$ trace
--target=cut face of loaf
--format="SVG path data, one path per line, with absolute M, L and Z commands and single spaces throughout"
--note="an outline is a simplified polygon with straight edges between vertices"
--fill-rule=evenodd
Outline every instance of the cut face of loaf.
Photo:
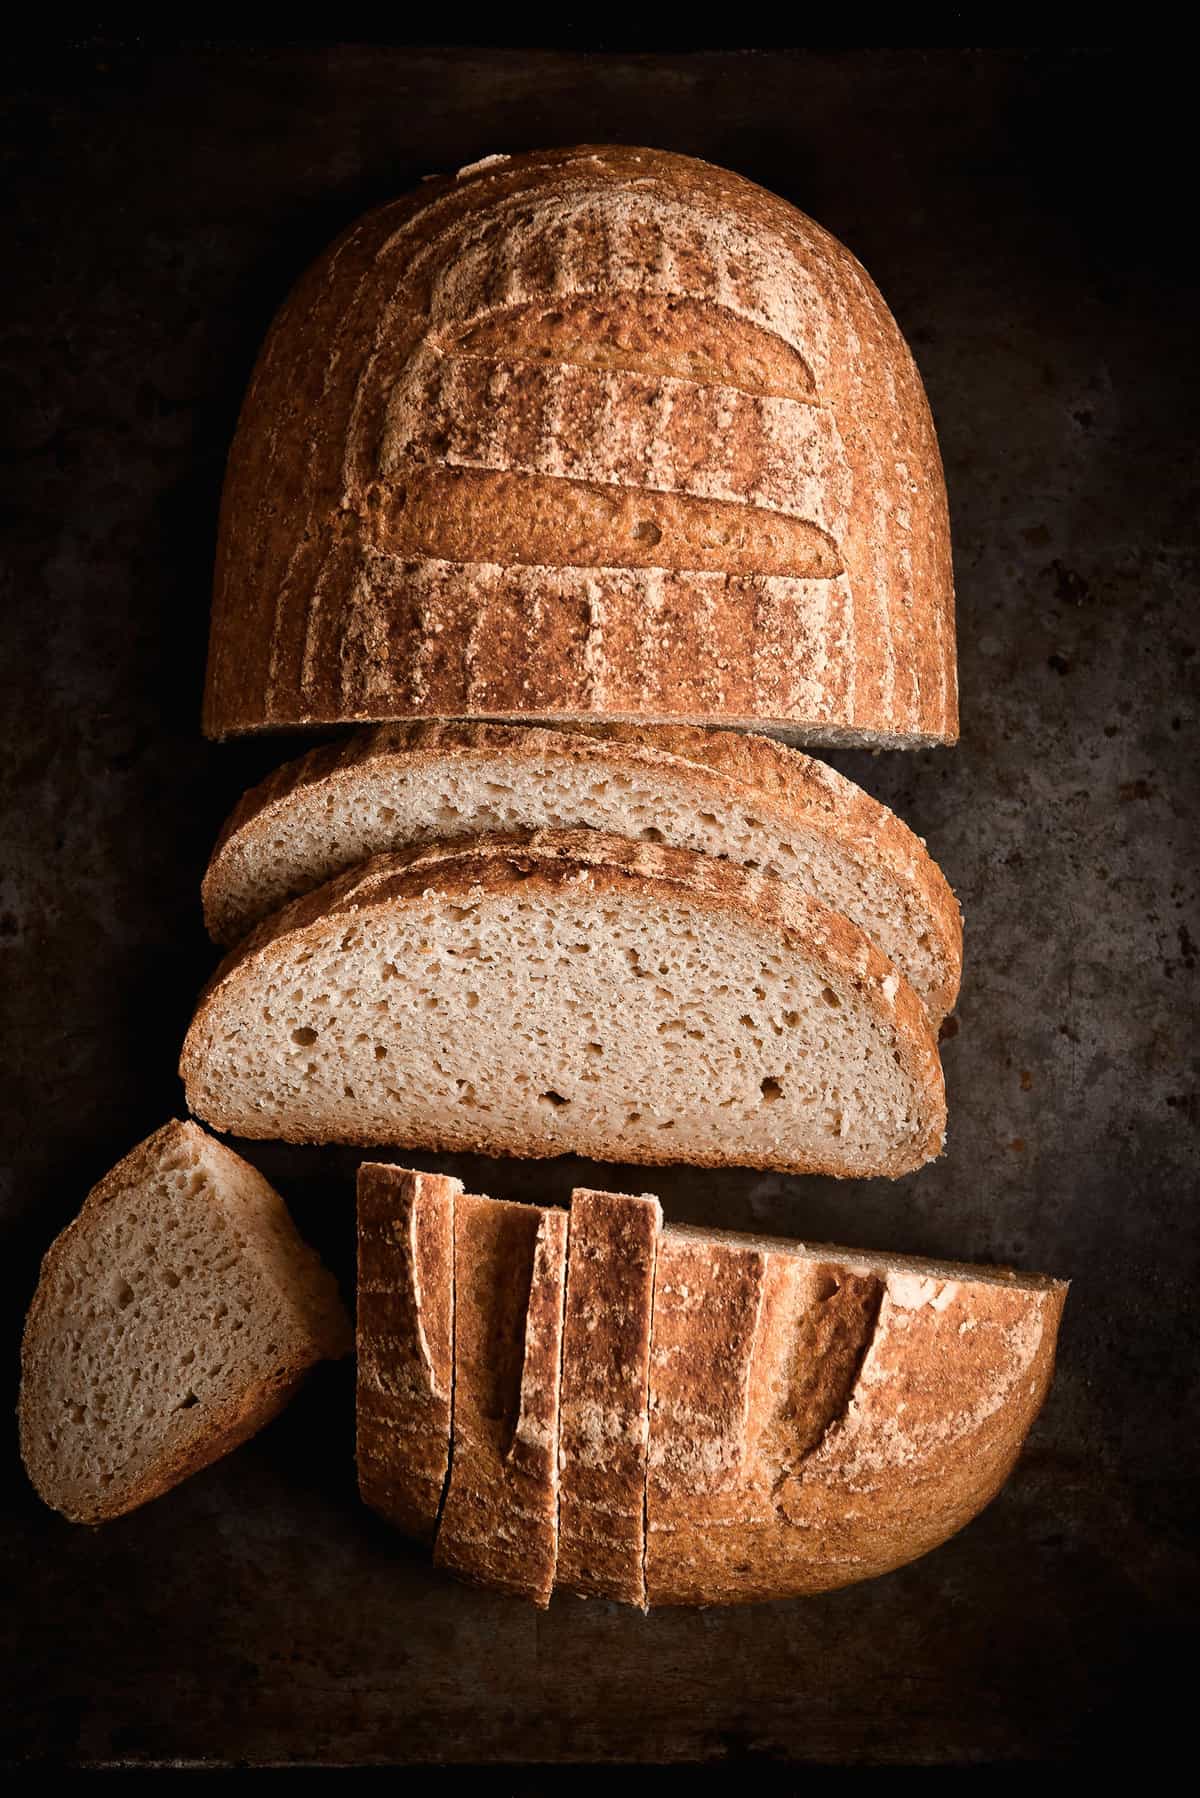
M 891 1571 L 941 1543 L 979 1512 L 1002 1486 L 1048 1390 L 1066 1285 L 957 1265 L 919 1262 L 690 1229 L 669 1229 L 660 1240 L 656 1266 L 650 1372 L 646 1585 L 650 1605 L 742 1602 L 824 1591 Z
M 786 883 L 698 855 L 589 831 L 478 840 L 378 858 L 270 918 L 222 967 L 201 1000 L 180 1059 L 190 1106 L 203 1118 L 243 1136 L 417 1146 L 533 1156 L 573 1152 L 606 1160 L 746 1165 L 856 1176 L 905 1173 L 940 1152 L 946 1115 L 941 1071 L 929 1018 L 913 990 L 855 926 Z
M 645 149 L 584 147 L 494 159 L 383 208 L 354 224 L 303 279 L 270 330 L 241 413 L 222 504 L 205 713 L 209 735 L 318 723 L 447 717 L 704 723 L 766 728 L 798 741 L 903 745 L 955 740 L 957 707 L 950 543 L 941 459 L 918 371 L 885 302 L 853 256 L 804 214 L 738 176 L 685 157 Z
M 79 1215 L 48 1250 L 25 1327 L 19 1412 L 22 1454 L 32 1482 L 45 1502 L 75 1522 L 98 1523 L 130 1511 L 236 1447 L 279 1412 L 317 1360 L 348 1353 L 353 1337 L 334 1282 L 295 1231 L 281 1198 L 253 1168 L 193 1124 L 172 1122 L 132 1151 L 89 1195 Z
M 640 1605 L 727 1603 L 796 1596 L 839 1587 L 895 1569 L 947 1539 L 996 1495 L 1049 1389 L 1066 1283 L 994 1269 L 663 1225 L 655 1199 L 576 1190 L 569 1215 L 476 1198 L 456 1198 L 454 1466 L 434 1559 L 478 1581 L 546 1602 L 552 1584 L 567 1591 Z M 404 1371 L 419 1353 L 421 1306 L 406 1308 L 379 1366 Z M 389 1169 L 394 1192 L 418 1177 Z M 565 1318 L 559 1335 L 565 1222 Z M 451 1422 L 445 1421 L 441 1455 L 449 1452 Z
M 204 880 L 205 914 L 214 939 L 231 944 L 282 904 L 376 854 L 439 838 L 449 840 L 489 831 L 587 828 L 668 843 L 787 878 L 859 926 L 915 987 L 937 1023 L 955 1003 L 961 966 L 962 923 L 953 892 L 921 842 L 894 814 L 826 765 L 764 738 L 678 727 L 596 727 L 586 731 L 466 724 L 384 727 L 292 762 L 245 796 L 223 831 Z

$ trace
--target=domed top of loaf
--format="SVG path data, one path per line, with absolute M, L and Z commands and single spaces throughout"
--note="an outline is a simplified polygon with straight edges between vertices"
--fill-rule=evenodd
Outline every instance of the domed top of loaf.
M 798 210 L 740 177 L 690 158 L 644 149 L 587 146 L 482 161 L 362 218 L 309 269 L 273 325 L 250 384 L 232 451 L 222 509 L 205 713 L 208 734 L 394 718 L 614 719 L 759 727 L 798 741 L 907 744 L 955 740 L 957 723 L 952 580 L 944 483 L 932 422 L 915 364 L 880 295 L 852 254 Z

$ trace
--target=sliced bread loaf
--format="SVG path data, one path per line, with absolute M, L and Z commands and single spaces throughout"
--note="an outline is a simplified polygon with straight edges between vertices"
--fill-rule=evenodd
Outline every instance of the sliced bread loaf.
M 586 831 L 485 839 L 377 858 L 274 915 L 225 962 L 202 997 L 181 1053 L 190 1107 L 216 1126 L 250 1137 L 391 1144 L 536 1156 L 573 1152 L 611 1160 L 757 1166 L 855 1176 L 905 1173 L 940 1152 L 946 1112 L 941 1071 L 929 1016 L 909 985 L 855 925 L 787 883 L 691 852 Z
M 684 847 L 787 878 L 858 925 L 911 982 L 937 1022 L 954 1004 L 961 971 L 962 925 L 953 892 L 921 842 L 893 813 L 827 765 L 760 736 L 678 727 L 601 726 L 575 730 L 471 724 L 384 726 L 289 763 L 244 796 L 222 832 L 203 881 L 204 914 L 215 941 L 233 943 L 278 906 L 371 856 L 433 839 L 454 839 L 491 831 L 587 828 Z
M 377 1164 L 363 1164 L 358 1171 L 357 1400 L 357 1460 L 360 1491 L 365 1502 L 412 1538 L 432 1542 L 444 1491 L 450 1452 L 453 1375 L 453 1234 L 455 1197 L 463 1191 L 459 1180 Z
M 662 1213 L 658 1200 L 577 1189 L 571 1201 L 559 1447 L 560 1493 L 557 1585 L 579 1594 L 645 1606 L 645 1502 L 648 1374 L 655 1259 Z
M 941 1543 L 982 1509 L 1002 1486 L 1049 1386 L 1066 1284 L 992 1270 L 680 1228 L 664 1232 L 657 1253 L 650 1374 L 646 1586 L 650 1604 L 704 1604 L 784 1597 L 830 1589 L 893 1570 Z
M 434 1561 L 466 1579 L 547 1605 L 553 1588 L 557 1555 L 559 1400 L 567 1245 L 567 1213 L 466 1195 L 455 1202 L 454 1409 L 449 1482 L 434 1549 Z
M 75 1522 L 97 1523 L 114 1518 L 159 1495 L 247 1439 L 279 1412 L 309 1369 L 320 1359 L 348 1353 L 353 1336 L 333 1280 L 296 1232 L 281 1199 L 256 1170 L 192 1123 L 170 1122 L 133 1150 L 91 1191 L 78 1217 L 50 1246 L 25 1324 L 19 1409 L 21 1448 L 30 1477 L 43 1500 Z

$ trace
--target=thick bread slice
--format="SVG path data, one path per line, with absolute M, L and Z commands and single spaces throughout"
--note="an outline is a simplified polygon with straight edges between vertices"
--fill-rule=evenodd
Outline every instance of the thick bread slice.
M 662 1218 L 658 1200 L 576 1189 L 571 1200 L 561 1402 L 559 1543 L 557 1584 L 582 1595 L 611 1599 L 645 1607 L 645 1506 L 649 1359 L 655 1258 Z
M 79 1215 L 48 1250 L 25 1325 L 19 1410 L 22 1454 L 31 1479 L 44 1501 L 76 1522 L 97 1523 L 122 1515 L 165 1491 L 246 1440 L 281 1410 L 308 1370 L 320 1359 L 348 1353 L 353 1335 L 332 1278 L 297 1234 L 280 1197 L 255 1170 L 193 1123 L 170 1122 L 133 1150 L 90 1193 Z
M 783 1597 L 835 1588 L 894 1569 L 939 1544 L 976 1514 L 1001 1487 L 1048 1389 L 1066 1284 L 953 1264 L 930 1263 L 719 1233 L 669 1228 L 659 1241 L 654 1298 L 647 1497 L 647 1594 L 650 1604 L 703 1604 Z
M 232 944 L 276 907 L 371 856 L 435 838 L 455 839 L 483 831 L 592 828 L 692 849 L 789 879 L 859 925 L 924 998 L 936 1022 L 954 1005 L 961 970 L 962 924 L 953 892 L 921 842 L 893 813 L 829 766 L 763 737 L 679 727 L 600 726 L 575 730 L 471 724 L 390 725 L 320 749 L 280 769 L 243 797 L 221 834 L 202 884 L 206 919 L 215 941 Z
M 622 146 L 583 146 L 487 160 L 360 219 L 316 262 L 277 317 L 255 369 L 232 448 L 221 512 L 204 723 L 208 734 L 395 718 L 615 719 L 756 726 L 806 741 L 902 745 L 955 740 L 957 721 L 952 572 L 944 477 L 921 379 L 888 307 L 853 255 L 801 212 L 743 178 L 690 158 Z
M 218 1126 L 251 1137 L 391 1144 L 536 1156 L 572 1152 L 609 1160 L 757 1166 L 845 1175 L 903 1174 L 940 1152 L 946 1113 L 934 1031 L 917 995 L 857 927 L 787 883 L 688 852 L 587 831 L 477 840 L 377 858 L 277 913 L 227 959 L 202 998 L 183 1048 L 181 1070 L 192 1109 Z
M 364 1162 L 357 1178 L 357 1461 L 360 1492 L 365 1502 L 411 1537 L 432 1543 L 445 1487 L 450 1451 L 453 1389 L 453 1234 L 455 1197 L 463 1191 L 457 1179 Z
M 567 1213 L 466 1195 L 457 1199 L 455 1210 L 455 1308 L 453 1440 L 449 1483 L 434 1550 L 434 1561 L 464 1578 L 547 1605 L 554 1585 L 557 1549 L 559 1395 L 567 1250 Z

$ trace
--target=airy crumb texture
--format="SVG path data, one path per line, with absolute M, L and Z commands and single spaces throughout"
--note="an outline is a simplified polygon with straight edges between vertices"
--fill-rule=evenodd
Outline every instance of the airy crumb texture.
M 316 1361 L 349 1352 L 353 1334 L 332 1277 L 298 1235 L 280 1197 L 252 1167 L 191 1123 L 170 1122 L 131 1152 L 89 1195 L 79 1215 L 49 1248 L 25 1325 L 19 1410 L 22 1454 L 31 1480 L 45 1502 L 75 1522 L 96 1523 L 119 1516 L 163 1492 L 244 1441 L 278 1412 Z
M 784 882 L 697 854 L 588 831 L 447 844 L 376 860 L 285 908 L 227 961 L 201 1000 L 180 1059 L 190 1105 L 202 1118 L 244 1136 L 402 1145 L 536 1156 L 573 1152 L 610 1160 L 757 1166 L 855 1176 L 905 1173 L 941 1151 L 946 1107 L 935 1039 L 925 1009 L 906 982 L 855 925 Z
M 786 878 L 859 925 L 919 992 L 936 1023 L 954 1005 L 961 971 L 962 923 L 953 892 L 921 841 L 893 813 L 829 766 L 762 737 L 676 727 L 600 727 L 584 730 L 441 724 L 385 727 L 318 750 L 284 767 L 244 796 L 219 839 L 202 886 L 207 924 L 216 941 L 233 943 L 278 906 L 369 857 L 434 839 L 458 839 L 482 832 L 588 828 L 685 848 Z

